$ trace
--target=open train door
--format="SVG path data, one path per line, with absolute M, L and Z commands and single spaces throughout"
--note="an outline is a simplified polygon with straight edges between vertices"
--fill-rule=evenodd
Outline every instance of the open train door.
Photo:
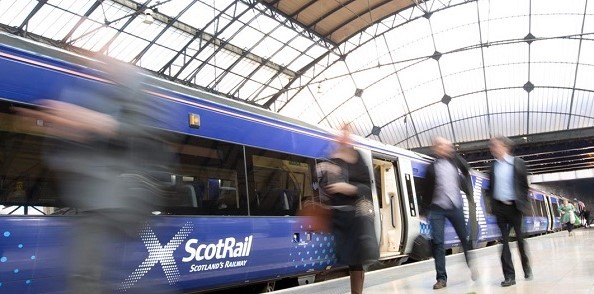
M 399 158 L 394 160 L 374 157 L 373 162 L 373 167 L 380 214 L 381 232 L 379 236 L 380 242 L 380 260 L 392 260 L 398 262 L 406 261 L 405 254 L 408 241 L 413 239 L 419 232 L 419 223 L 416 203 L 414 200 L 414 188 L 411 163 L 406 159 Z M 412 212 L 413 218 L 409 217 Z M 412 227 L 418 229 L 408 229 Z

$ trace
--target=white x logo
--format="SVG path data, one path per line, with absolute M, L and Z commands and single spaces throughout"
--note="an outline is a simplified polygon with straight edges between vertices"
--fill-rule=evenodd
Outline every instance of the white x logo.
M 124 291 L 131 288 L 138 281 L 156 264 L 160 262 L 169 284 L 173 284 L 179 280 L 180 274 L 174 259 L 173 257 L 173 253 L 182 242 L 193 230 L 193 222 L 186 222 L 186 223 L 165 246 L 162 246 L 155 234 L 148 224 L 145 224 L 139 233 L 144 244 L 149 253 L 148 257 L 144 260 L 134 272 L 123 281 L 119 288 L 119 289 Z

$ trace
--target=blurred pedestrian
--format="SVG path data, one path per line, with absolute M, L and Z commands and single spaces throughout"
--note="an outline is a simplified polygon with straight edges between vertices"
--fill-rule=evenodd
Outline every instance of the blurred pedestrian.
M 566 228 L 568 232 L 568 236 L 573 236 L 573 235 L 572 231 L 576 224 L 576 219 L 577 219 L 575 206 L 566 199 L 563 199 L 563 204 L 558 207 L 558 209 L 561 215 L 561 222 Z
M 362 293 L 364 281 L 364 267 L 376 261 L 379 257 L 379 249 L 374 227 L 374 212 L 371 191 L 371 179 L 369 167 L 360 153 L 351 144 L 349 132 L 345 126 L 338 140 L 338 146 L 330 154 L 330 162 L 319 163 L 317 169 L 327 176 L 321 188 L 329 196 L 329 204 L 332 208 L 332 231 L 336 238 L 336 256 L 339 263 L 349 266 L 351 293 Z
M 429 221 L 431 229 L 432 247 L 436 273 L 436 282 L 432 289 L 440 289 L 447 286 L 447 276 L 445 260 L 444 235 L 446 219 L 450 221 L 461 242 L 467 264 L 471 272 L 472 281 L 478 278 L 478 271 L 472 266 L 469 251 L 471 247 L 463 212 L 463 201 L 460 191 L 464 192 L 469 203 L 473 203 L 473 194 L 469 170 L 470 168 L 466 161 L 456 153 L 451 142 L 442 137 L 436 137 L 433 141 L 432 150 L 437 159 L 427 167 L 425 191 L 423 201 L 423 206 L 429 209 Z
M 155 208 L 161 194 L 168 187 L 157 177 L 171 171 L 172 155 L 161 133 L 148 125 L 164 125 L 169 114 L 157 98 L 144 94 L 143 77 L 133 66 L 116 61 L 105 59 L 101 62 L 89 62 L 88 66 L 98 68 L 95 74 L 100 78 L 100 82 L 78 79 L 64 86 L 57 100 L 39 100 L 40 109 L 17 109 L 19 113 L 41 120 L 42 130 L 53 139 L 46 140 L 44 155 L 48 165 L 58 176 L 59 190 L 65 204 L 78 210 L 80 214 L 75 217 L 72 238 L 69 248 L 71 260 L 68 281 L 68 293 L 115 293 L 128 274 L 120 268 L 122 256 L 112 249 L 114 245 L 138 238 L 138 230 Z
M 493 213 L 497 220 L 497 224 L 502 234 L 503 244 L 501 254 L 501 261 L 504 277 L 504 281 L 500 282 L 502 287 L 508 287 L 516 284 L 515 277 L 515 272 L 512 260 L 509 244 L 509 240 L 510 228 L 514 229 L 516 237 L 525 279 L 531 280 L 533 276 L 527 252 L 527 248 L 524 238 L 522 227 L 523 216 L 530 213 L 531 207 L 528 197 L 528 188 L 527 171 L 525 163 L 521 158 L 512 156 L 511 153 L 513 149 L 513 141 L 506 137 L 495 137 L 490 140 L 489 147 L 495 159 L 491 165 L 489 174 L 490 186 L 487 192 L 487 197 L 491 199 Z

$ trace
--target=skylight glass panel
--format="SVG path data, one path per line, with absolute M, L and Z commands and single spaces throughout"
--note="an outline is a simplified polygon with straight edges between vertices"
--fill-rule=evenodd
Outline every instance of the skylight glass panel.
M 489 117 L 490 121 L 491 131 L 493 134 L 500 135 L 505 134 L 505 136 L 512 136 L 523 135 L 527 133 L 527 114 L 524 112 L 512 112 L 508 113 L 492 113 Z
M 375 85 L 383 80 L 387 77 L 393 75 L 394 73 L 391 68 L 387 67 L 370 66 L 365 69 L 363 69 L 356 71 L 352 74 L 354 81 L 358 88 L 362 89 L 366 89 L 370 87 L 375 87 Z M 367 97 L 366 93 L 363 94 Z
M 177 76 L 177 78 L 183 80 L 187 80 L 191 78 L 191 76 L 199 66 L 204 65 L 203 61 L 199 59 L 192 59 L 188 62 L 186 61 L 182 63 L 176 61 L 176 64 L 184 65 L 180 67 L 180 72 L 172 72 L 172 76 Z M 178 60 L 183 57 L 181 55 L 178 59 Z
M 541 38 L 548 37 L 560 37 L 579 34 L 581 30 L 582 22 L 582 17 L 575 17 L 579 14 L 556 14 L 549 14 L 545 15 L 533 14 L 532 19 L 532 34 L 537 37 Z
M 572 88 L 574 83 L 576 65 L 573 63 L 551 62 L 532 62 L 530 68 L 530 81 L 536 86 L 552 86 Z
M 213 8 L 208 4 L 203 3 L 202 1 L 199 1 L 178 18 L 180 21 L 200 30 L 205 27 L 217 16 L 219 12 L 213 10 Z M 171 2 L 176 2 L 175 0 Z
M 108 22 L 110 26 L 116 29 L 120 29 L 127 22 L 128 18 L 133 17 L 133 11 L 129 8 L 123 6 L 112 2 L 104 1 L 99 7 L 92 12 L 89 18 L 103 24 L 106 22 Z
M 430 19 L 431 25 L 434 35 L 436 50 L 443 53 L 456 49 L 478 44 L 479 42 L 479 34 L 476 15 L 476 6 L 471 4 L 466 4 L 447 9 L 439 13 L 434 14 Z
M 400 80 L 411 110 L 417 109 L 431 103 L 440 101 L 444 94 L 442 85 L 438 70 L 437 61 L 430 59 L 404 70 L 399 74 Z
M 346 123 L 350 123 L 361 114 L 360 110 L 364 107 L 362 103 L 360 98 L 356 97 L 352 97 L 344 101 L 341 105 L 337 106 L 336 110 L 331 113 L 327 116 L 326 120 L 331 127 L 337 128 L 341 126 Z
M 154 21 L 150 24 L 145 23 L 142 17 L 135 17 L 132 21 L 124 30 L 126 32 L 130 33 L 130 34 L 146 40 L 152 40 L 156 38 L 161 31 L 165 28 L 165 24 L 157 21 Z
M 263 67 L 254 74 L 251 79 L 260 83 L 264 84 L 268 82 L 276 73 L 276 72 L 271 69 L 267 67 Z
M 264 34 L 240 23 L 234 22 L 228 30 L 226 30 L 221 34 L 221 38 L 225 38 L 229 40 L 234 45 L 241 48 L 250 49 L 263 38 L 265 38 Z M 234 36 L 235 32 L 239 32 Z M 266 38 L 262 41 L 265 42 Z
M 487 129 L 487 116 L 482 116 L 480 117 L 469 117 L 462 120 L 453 122 L 453 127 L 455 131 L 456 142 L 466 142 L 480 140 L 484 140 L 489 139 L 489 133 Z
M 231 91 L 236 85 L 244 80 L 244 78 L 231 72 L 225 75 L 220 81 L 217 86 L 218 90 L 224 93 L 231 93 Z
M 237 92 L 236 96 L 241 99 L 243 100 L 247 99 L 262 87 L 261 83 L 256 82 L 252 80 L 247 80 L 244 85 L 239 88 L 238 91 L 236 88 L 235 91 Z
M 167 49 L 159 45 L 155 44 L 150 47 L 137 64 L 141 66 L 150 70 L 157 71 L 161 69 L 165 64 L 175 56 L 176 52 L 172 50 Z
M 191 0 L 176 0 L 174 1 L 153 1 L 148 5 L 151 6 L 158 4 L 156 8 L 158 12 L 171 17 L 175 17 L 193 1 Z M 199 1 L 193 5 L 201 5 L 200 1 Z M 190 8 L 188 11 L 192 9 Z
M 441 72 L 443 76 L 445 89 L 446 93 L 452 97 L 466 93 L 480 91 L 484 90 L 484 77 L 482 64 L 481 51 L 480 49 L 471 50 L 443 55 L 440 59 Z
M 220 74 L 224 71 L 223 70 L 209 63 L 207 63 L 202 65 L 203 67 L 198 72 L 192 80 L 190 80 L 191 82 L 201 86 L 207 87 L 208 85 L 213 83 L 218 76 Z M 215 88 L 214 90 L 219 90 Z
M 206 28 L 204 30 L 206 33 L 214 35 L 218 35 L 225 30 L 229 28 L 228 25 L 233 22 L 233 19 L 228 16 L 224 14 L 220 14 L 222 15 L 217 16 L 212 23 L 208 24 Z
M 318 102 L 323 109 L 330 111 L 334 109 L 347 99 L 349 99 L 354 95 L 356 88 L 348 78 L 343 78 L 339 79 L 335 79 L 320 83 L 322 93 L 318 97 Z
M 236 5 L 238 11 L 242 11 L 246 9 L 248 7 L 247 6 L 239 1 L 233 0 L 212 0 L 212 4 L 215 9 L 221 11 L 232 5 L 234 6 Z M 208 1 L 202 0 L 203 2 L 207 2 Z
M 544 87 L 542 88 L 535 88 L 530 94 L 530 100 L 529 109 L 530 111 L 555 114 L 553 113 L 569 113 L 569 108 L 573 89 L 563 89 L 548 87 Z
M 522 61 L 522 52 L 521 48 L 508 45 L 503 46 L 496 46 L 488 48 L 484 48 L 485 60 L 488 65 L 485 68 L 486 81 L 488 90 L 509 87 L 522 87 L 528 80 L 528 66 L 527 53 L 528 55 L 527 45 L 525 52 L 526 60 Z M 497 54 L 508 54 L 509 61 L 501 60 L 506 58 L 506 55 L 496 57 Z
M 30 12 L 36 5 L 39 1 L 27 0 L 2 0 L 0 3 L 0 22 L 6 24 L 10 26 L 20 26 L 26 18 Z
M 403 116 L 408 110 L 406 106 L 405 101 L 402 96 L 402 93 L 398 86 L 398 82 L 394 75 L 387 78 L 364 90 L 364 98 L 376 124 L 383 125 L 394 119 L 392 118 Z
M 220 50 L 220 49 L 219 45 L 213 45 L 212 42 L 210 44 L 206 45 L 206 43 L 202 45 L 200 49 L 197 50 L 198 54 L 196 58 L 202 60 L 206 60 L 204 61 L 211 59 L 211 56 L 214 54 L 215 50 Z
M 592 77 L 594 77 L 594 64 L 580 64 L 578 67 L 577 72 L 576 83 L 575 87 L 578 89 L 592 89 Z
M 228 68 L 233 64 L 234 64 L 237 59 L 240 58 L 238 55 L 227 50 L 222 50 L 218 52 L 217 52 L 215 56 L 211 60 L 210 62 L 221 68 Z
M 261 14 L 257 16 L 255 20 L 250 22 L 249 26 L 256 30 L 257 30 L 265 34 L 268 34 L 278 26 L 279 26 L 279 22 L 265 15 Z
M 544 40 L 535 42 L 531 44 L 530 59 L 532 61 L 564 62 L 577 63 L 577 55 L 579 48 L 579 40 L 568 40 L 552 39 L 550 40 Z
M 61 7 L 66 9 L 76 14 L 80 15 L 84 15 L 91 7 L 95 2 L 96 1 L 90 0 L 49 0 L 47 3 Z
M 238 63 L 237 65 L 233 67 L 232 71 L 241 76 L 246 77 L 252 73 L 252 72 L 258 68 L 259 65 L 260 64 L 245 58 L 242 58 Z
M 450 114 L 453 121 L 460 121 L 465 119 L 465 118 L 482 116 L 487 114 L 487 100 L 484 92 L 479 92 L 477 93 L 467 94 L 465 95 L 452 97 L 452 99 L 449 103 Z
M 488 92 L 488 96 L 489 110 L 492 114 L 495 113 L 506 113 L 525 112 L 527 111 L 528 93 L 521 88 L 516 88 L 514 89 L 505 89 L 492 91 Z
M 283 47 L 278 53 L 271 57 L 271 60 L 276 63 L 280 65 L 285 65 L 289 63 L 292 60 L 298 57 L 301 53 L 298 51 L 294 49 L 287 46 Z
M 566 128 L 567 124 L 568 115 L 566 114 L 568 109 L 567 107 L 571 98 L 571 90 L 556 89 L 550 88 L 546 88 L 542 89 L 535 89 L 530 96 L 530 114 L 529 129 L 530 133 L 538 133 L 562 130 Z
M 419 109 L 411 112 L 411 116 L 414 120 L 417 131 L 422 132 L 432 128 L 436 126 L 440 126 L 449 123 L 449 119 L 448 110 L 446 105 L 442 103 L 437 103 Z
M 139 52 L 149 44 L 147 41 L 127 34 L 121 33 L 114 41 L 107 50 L 108 55 L 116 58 L 126 62 L 130 62 Z
M 44 5 L 29 21 L 28 30 L 37 34 L 56 40 L 61 40 L 74 26 L 80 18 L 70 13 L 48 5 Z
M 252 53 L 266 59 L 270 57 L 281 48 L 286 45 L 282 43 L 270 38 L 263 38 L 251 51 Z M 253 44 L 255 40 L 260 40 L 264 35 L 253 35 L 254 39 L 250 42 Z
M 156 41 L 156 43 L 168 48 L 175 50 L 181 50 L 188 43 L 191 38 L 191 35 L 175 28 L 171 27 L 165 31 Z
M 286 64 L 289 69 L 293 71 L 299 71 L 307 65 L 311 63 L 314 59 L 304 54 L 298 56 L 293 60 Z
M 358 70 L 362 68 L 370 67 L 370 64 L 377 65 L 377 60 L 376 62 L 378 56 L 375 44 L 374 42 L 370 42 L 363 45 L 355 52 L 348 56 L 345 61 L 350 69 L 354 71 Z
M 290 46 L 300 51 L 305 51 L 313 45 L 313 41 L 302 36 L 298 36 L 290 42 Z
M 429 23 L 426 19 L 419 19 L 389 32 L 386 36 L 386 41 L 392 50 L 395 61 L 406 61 L 432 55 L 435 50 L 434 47 L 430 32 Z
M 594 92 L 590 91 L 581 91 L 577 90 L 579 91 L 575 91 L 572 110 L 574 115 L 571 118 L 570 124 L 569 128 L 577 128 L 590 127 L 594 126 L 594 121 L 592 118 L 592 113 L 594 113 Z
M 276 27 L 276 29 L 275 30 L 271 32 L 270 36 L 281 42 L 286 43 L 293 39 L 299 34 L 295 32 L 296 31 L 290 29 L 283 25 Z M 298 37 L 301 38 L 300 43 L 303 43 L 304 45 L 310 43 L 309 44 L 313 43 L 313 41 L 309 39 L 302 37 Z
M 101 49 L 109 40 L 115 36 L 117 32 L 115 29 L 101 26 L 101 25 L 95 23 L 91 23 L 89 20 L 85 22 L 92 25 L 86 31 L 76 30 L 82 34 L 78 35 L 79 36 L 73 35 L 72 41 L 72 45 L 85 49 L 92 51 L 97 51 Z
M 498 0 L 496 1 L 479 1 L 481 26 L 482 40 L 485 43 L 505 40 L 522 39 L 529 33 L 529 20 L 530 4 L 529 0 Z

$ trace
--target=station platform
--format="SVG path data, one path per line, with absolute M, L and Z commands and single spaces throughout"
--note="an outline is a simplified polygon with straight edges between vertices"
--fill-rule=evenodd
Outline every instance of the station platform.
M 434 259 L 412 263 L 390 268 L 367 272 L 365 278 L 364 293 L 453 293 L 527 293 L 550 294 L 568 293 L 575 294 L 583 293 L 594 294 L 594 228 L 581 228 L 574 230 L 574 236 L 569 237 L 567 231 L 527 238 L 528 250 L 533 272 L 534 279 L 529 281 L 524 279 L 518 251 L 515 242 L 510 243 L 516 275 L 516 285 L 504 288 L 500 286 L 503 276 L 500 261 L 501 244 L 491 246 L 473 251 L 479 274 L 477 281 L 471 281 L 470 273 L 464 261 L 463 254 L 450 255 L 446 257 L 446 267 L 448 274 L 448 282 L 447 287 L 439 290 L 432 290 L 435 280 Z M 336 279 L 273 292 L 280 294 L 316 293 L 333 294 L 341 294 L 350 293 L 349 277 L 345 277 Z

